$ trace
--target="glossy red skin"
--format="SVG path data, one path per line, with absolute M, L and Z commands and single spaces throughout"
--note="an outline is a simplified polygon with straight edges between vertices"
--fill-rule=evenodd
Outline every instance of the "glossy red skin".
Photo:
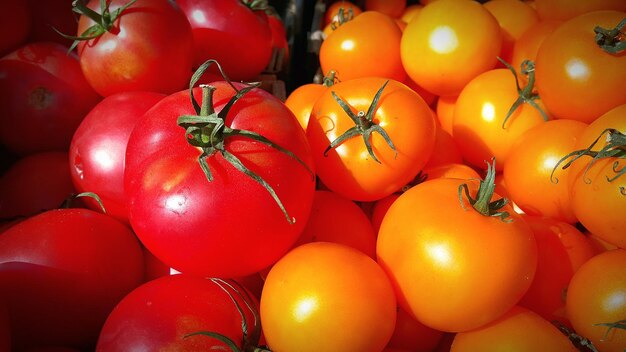
M 272 35 L 272 46 L 277 50 L 283 50 L 283 58 L 282 58 L 284 66 L 288 65 L 290 54 L 286 30 L 285 26 L 281 18 L 276 14 L 271 14 L 267 16 L 268 24 L 270 28 Z
M 175 2 L 166 0 L 138 0 L 121 14 L 111 30 L 95 39 L 81 42 L 78 46 L 81 67 L 88 81 L 99 94 L 105 96 L 124 91 L 151 91 L 169 94 L 184 88 L 188 83 L 192 73 L 191 69 L 193 44 L 190 25 L 185 16 Z M 78 36 L 95 23 L 92 20 L 82 15 L 78 25 Z M 109 8 L 111 12 L 128 2 L 127 0 L 111 0 Z M 100 13 L 100 0 L 91 0 L 86 6 Z
M 124 171 L 126 146 L 131 132 L 135 125 L 146 111 L 163 98 L 165 94 L 150 92 L 123 92 L 106 97 L 89 112 L 75 131 L 69 150 L 69 163 L 72 182 L 79 192 L 93 192 L 99 196 L 108 214 L 128 224 L 128 217 L 124 189 Z M 99 205 L 94 201 L 90 199 L 85 201 L 93 210 L 100 210 Z
M 0 59 L 0 122 L 0 142 L 6 145 L 8 149 L 20 156 L 48 150 L 67 151 L 73 134 L 85 115 L 101 98 L 89 85 L 85 79 L 76 56 L 67 53 L 67 47 L 57 43 L 47 42 L 39 42 L 26 45 Z
M 138 241 L 129 228 L 111 217 L 86 209 L 77 208 L 51 210 L 25 220 L 11 227 L 0 235 L 0 299 L 4 299 L 9 310 L 13 345 L 16 350 L 20 348 L 46 346 L 62 346 L 78 348 L 88 348 L 94 344 L 104 321 L 117 302 L 125 295 L 140 284 L 143 274 L 143 263 L 141 250 Z
M 216 339 L 206 336 L 195 336 L 184 338 L 187 334 L 202 331 L 209 331 L 222 334 L 230 338 L 242 348 L 241 343 L 243 339 L 242 318 L 234 302 L 220 286 L 209 279 L 189 275 L 180 274 L 157 279 L 140 286 L 127 295 L 116 307 L 107 319 L 99 337 L 96 352 L 145 350 L 154 351 L 174 350 L 179 351 L 208 351 L 213 349 L 227 350 L 227 346 Z M 228 284 L 233 285 L 241 294 L 230 288 L 226 288 L 243 310 L 248 326 L 248 333 L 251 334 L 254 326 L 254 316 L 242 297 L 248 297 L 247 303 L 258 310 L 258 301 L 241 286 L 229 279 Z
M 16 161 L 0 178 L 0 219 L 7 220 L 18 217 L 22 218 L 37 214 L 43 211 L 57 208 L 75 191 L 69 172 L 68 153 L 60 151 L 51 151 L 38 153 L 26 156 Z
M 198 67 L 207 60 L 214 59 L 218 61 L 229 78 L 235 81 L 242 80 L 250 80 L 260 74 L 267 66 L 270 61 L 272 53 L 272 34 L 267 17 L 262 11 L 253 11 L 239 0 L 206 1 L 202 0 L 178 0 L 177 3 L 187 16 L 193 30 L 194 50 L 195 54 L 194 67 Z
M 306 224 L 312 204 L 315 186 L 314 175 L 294 159 L 277 150 L 246 138 L 236 137 L 225 140 L 226 149 L 238 157 L 244 165 L 267 181 L 274 189 L 295 223 L 290 224 L 268 191 L 254 180 L 236 169 L 217 154 L 207 159 L 214 180 L 209 183 L 197 161 L 201 152 L 187 143 L 184 130 L 175 123 L 180 115 L 195 114 L 189 99 L 189 91 L 183 91 L 164 98 L 144 115 L 132 132 L 127 146 L 125 180 L 130 222 L 137 235 L 148 249 L 164 262 L 180 272 L 213 277 L 234 277 L 252 274 L 270 265 L 284 255 L 295 241 Z M 292 112 L 277 98 L 262 89 L 254 89 L 234 104 L 226 118 L 226 126 L 254 131 L 294 153 L 313 171 L 312 155 L 304 132 Z M 213 82 L 217 89 L 214 94 L 215 109 L 219 112 L 235 91 L 224 82 Z M 194 88 L 195 98 L 200 101 L 200 88 Z
M 4 14 L 2 20 L 0 23 L 0 57 L 14 50 L 25 42 L 27 39 L 31 25 L 31 15 L 27 4 L 22 0 L 3 0 L 0 4 L 0 12 Z

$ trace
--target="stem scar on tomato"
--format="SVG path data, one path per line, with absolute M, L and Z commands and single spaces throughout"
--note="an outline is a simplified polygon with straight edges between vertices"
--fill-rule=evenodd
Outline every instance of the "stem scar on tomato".
M 607 29 L 597 26 L 594 29 L 595 34 L 596 32 L 595 40 L 598 45 L 606 52 L 610 54 L 617 54 L 622 51 L 626 49 L 626 35 L 622 30 L 626 25 L 626 18 L 623 18 L 615 28 L 611 29 Z
M 495 158 L 492 158 L 492 163 L 487 162 L 487 172 L 484 180 L 480 180 L 479 186 L 475 199 L 470 195 L 467 183 L 461 184 L 458 189 L 458 194 L 460 203 L 463 208 L 466 209 L 463 201 L 463 192 L 467 198 L 468 201 L 476 211 L 485 216 L 498 217 L 505 222 L 511 222 L 509 211 L 498 211 L 505 206 L 509 201 L 508 199 L 503 197 L 493 201 L 491 199 L 495 191 L 495 177 L 496 173 L 495 168 Z
M 333 97 L 345 112 L 356 125 L 349 129 L 331 142 L 324 152 L 324 157 L 332 149 L 337 147 L 347 140 L 358 135 L 362 136 L 366 147 L 369 154 L 377 163 L 381 163 L 375 155 L 372 148 L 370 139 L 373 132 L 377 132 L 381 135 L 394 152 L 396 158 L 398 153 L 392 141 L 386 131 L 373 121 L 377 106 L 383 91 L 389 81 L 387 80 L 379 89 L 376 93 L 369 107 L 367 112 L 359 111 L 355 114 L 350 107 L 347 102 L 340 97 L 333 91 L 331 93 Z
M 568 168 L 574 161 L 584 156 L 590 156 L 592 159 L 585 168 L 583 174 L 583 179 L 585 183 L 590 184 L 592 179 L 586 178 L 586 174 L 596 161 L 605 158 L 614 158 L 626 160 L 626 135 L 618 130 L 611 128 L 607 128 L 601 132 L 599 136 L 585 149 L 576 150 L 568 154 L 559 160 L 553 169 L 550 178 L 553 183 L 558 183 L 559 179 L 554 176 L 554 173 L 559 166 L 568 159 L 571 159 L 561 167 L 563 170 Z M 626 166 L 619 168 L 619 159 L 613 163 L 612 170 L 616 175 L 613 177 L 606 176 L 607 182 L 612 182 L 622 175 L 626 173 Z M 606 144 L 598 151 L 591 150 L 597 143 L 601 139 L 603 135 L 606 135 Z M 626 191 L 623 187 L 619 189 L 622 194 L 626 195 Z
M 295 223 L 295 219 L 290 217 L 275 191 L 267 181 L 249 169 L 232 153 L 225 149 L 224 141 L 229 137 L 238 136 L 246 137 L 272 147 L 294 159 L 306 168 L 314 179 L 315 175 L 308 165 L 293 153 L 255 132 L 241 129 L 233 129 L 225 125 L 226 116 L 234 104 L 247 93 L 261 84 L 257 82 L 247 84 L 243 89 L 237 89 L 224 73 L 217 60 L 208 60 L 196 70 L 190 82 L 189 90 L 192 104 L 197 115 L 181 115 L 177 120 L 177 124 L 186 130 L 185 135 L 189 144 L 202 150 L 201 154 L 197 159 L 209 183 L 213 178 L 206 159 L 218 153 L 234 167 L 259 183 L 267 190 L 278 205 L 289 223 Z M 212 64 L 216 64 L 224 79 L 237 92 L 227 103 L 219 113 L 215 112 L 212 99 L 215 88 L 208 85 L 200 85 L 202 92 L 202 101 L 200 106 L 193 95 L 193 88 L 199 79 Z

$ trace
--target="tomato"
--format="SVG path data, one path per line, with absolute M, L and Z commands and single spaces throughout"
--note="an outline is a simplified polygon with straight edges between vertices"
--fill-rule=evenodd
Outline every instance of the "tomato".
M 335 83 L 335 72 L 331 71 L 324 78 L 322 84 L 314 83 L 307 83 L 299 86 L 289 93 L 285 101 L 285 105 L 293 112 L 303 129 L 306 130 L 308 122 L 313 106 L 316 101 L 327 89 Z
M 499 24 L 490 12 L 479 3 L 467 0 L 438 0 L 427 5 L 421 10 L 418 19 L 409 23 L 403 33 L 401 43 L 401 57 L 403 66 L 409 76 L 418 84 L 427 90 L 437 95 L 457 95 L 468 82 L 479 74 L 495 67 L 502 43 L 502 36 Z
M 528 60 L 535 61 L 538 49 L 545 38 L 557 28 L 564 21 L 552 20 L 543 20 L 536 22 L 524 31 L 513 44 L 511 58 L 509 62 L 516 69 L 521 67 L 523 61 Z M 521 79 L 526 79 L 522 75 Z
M 324 17 L 323 26 L 329 25 L 334 21 L 338 21 L 338 15 L 341 9 L 345 17 L 352 18 L 358 15 L 364 11 L 361 7 L 350 1 L 342 0 L 337 1 L 333 1 L 326 9 L 324 13 Z
M 143 277 L 143 266 L 142 253 L 137 239 L 129 228 L 111 217 L 88 209 L 75 208 L 50 210 L 21 221 L 0 234 L 0 299 L 8 304 L 13 345 L 16 351 L 27 347 L 64 346 L 82 349 L 92 349 L 105 319 L 120 299 L 140 284 Z
M 518 304 L 532 310 L 548 321 L 556 320 L 568 325 L 568 319 L 565 312 L 565 294 L 570 280 L 579 267 L 596 254 L 597 251 L 591 241 L 581 232 L 572 225 L 564 222 L 546 217 L 524 215 L 525 221 L 531 226 L 537 242 L 538 252 L 538 262 L 536 272 L 531 286 Z
M 442 96 L 437 99 L 435 110 L 436 108 L 436 114 L 439 124 L 443 130 L 452 135 L 453 131 L 453 127 L 454 111 L 455 106 L 458 96 Z
M 184 88 L 192 73 L 193 42 L 190 23 L 175 2 L 164 0 L 138 0 L 125 9 L 104 29 L 102 34 L 93 39 L 80 41 L 77 48 L 82 70 L 88 82 L 100 95 L 105 96 L 125 91 L 150 91 L 168 94 Z M 85 5 L 76 1 L 75 12 L 86 6 L 98 15 L 87 16 L 88 10 L 83 10 L 78 25 L 79 36 L 96 24 L 97 16 L 102 17 L 100 5 L 106 2 L 92 0 Z M 128 0 L 112 0 L 105 3 L 111 13 L 127 4 Z
M 477 180 L 441 178 L 426 181 L 414 186 L 399 196 L 389 208 L 383 219 L 378 235 L 377 252 L 378 261 L 391 279 L 400 306 L 425 325 L 438 330 L 452 332 L 467 331 L 475 329 L 500 317 L 516 304 L 531 284 L 537 261 L 537 250 L 532 231 L 529 226 L 508 204 L 493 203 L 489 208 L 487 204 L 501 198 L 493 192 L 493 166 L 489 166 L 488 177 L 477 187 Z M 465 195 L 461 202 L 459 195 L 463 189 L 466 184 L 470 194 L 474 197 L 479 186 L 482 194 L 476 203 L 490 209 L 483 209 L 484 215 L 472 206 Z
M 420 4 L 408 4 L 404 9 L 400 17 L 403 21 L 407 24 L 414 18 L 419 14 L 424 5 Z
M 25 155 L 45 151 L 67 151 L 73 134 L 85 114 L 101 99 L 88 84 L 81 71 L 77 56 L 67 53 L 67 48 L 57 43 L 36 42 L 25 45 L 0 59 L 0 103 L 0 142 L 17 155 Z
M 434 147 L 436 125 L 431 110 L 420 96 L 411 89 L 399 82 L 382 78 L 370 77 L 339 82 L 322 94 L 314 104 L 306 131 L 315 162 L 317 174 L 322 182 L 331 190 L 349 199 L 361 201 L 371 201 L 379 199 L 396 191 L 412 180 L 426 163 Z M 329 149 L 331 142 L 337 143 L 337 139 L 349 130 L 353 132 L 360 131 L 363 137 L 356 135 Z M 339 104 L 334 95 L 346 102 L 352 117 Z M 385 140 L 383 132 L 387 134 L 391 143 Z M 380 93 L 379 99 L 374 98 Z M 371 152 L 367 150 L 371 145 Z
M 46 210 L 57 208 L 75 191 L 69 172 L 68 153 L 52 151 L 32 154 L 16 161 L 0 178 L 0 219 L 6 220 L 17 217 L 25 218 Z
M 272 35 L 272 46 L 274 50 L 271 56 L 277 60 L 276 66 L 279 70 L 286 66 L 287 68 L 290 58 L 290 49 L 288 41 L 287 31 L 283 20 L 276 11 L 271 11 L 267 17 L 268 22 Z
M 521 210 L 530 215 L 542 215 L 572 224 L 578 221 L 573 211 L 570 192 L 566 181 L 562 182 L 553 182 L 560 179 L 567 180 L 567 170 L 561 170 L 553 171 L 558 161 L 573 149 L 583 131 L 587 125 L 577 120 L 558 119 L 542 123 L 528 130 L 516 139 L 503 170 L 504 182 L 512 200 Z
M 330 191 L 320 190 L 316 190 L 311 211 L 308 221 L 299 238 L 295 245 L 300 245 L 305 243 L 322 241 L 340 243 L 357 249 L 375 259 L 376 235 L 369 219 L 363 210 L 354 202 Z
M 198 115 L 190 101 L 190 91 L 182 91 L 164 98 L 145 113 L 130 135 L 126 151 L 125 190 L 129 208 L 129 220 L 138 237 L 156 257 L 180 272 L 208 276 L 224 277 L 245 276 L 256 272 L 272 264 L 292 246 L 306 224 L 314 196 L 315 182 L 311 152 L 304 132 L 291 111 L 277 98 L 256 87 L 234 100 L 235 86 L 239 90 L 252 88 L 242 84 L 231 85 L 224 81 L 211 83 L 214 88 L 212 99 L 208 97 L 202 102 L 210 106 L 214 102 L 214 108 L 229 129 L 253 131 L 294 154 L 298 159 L 270 146 L 242 135 L 229 135 L 216 146 L 224 149 L 202 158 L 203 150 L 188 143 L 185 130 L 175 124 L 180 115 Z M 230 163 L 225 157 L 240 159 L 242 167 L 261 177 L 275 193 L 276 198 L 259 182 Z M 213 178 L 209 181 L 198 160 L 205 160 Z M 203 90 L 208 88 L 193 88 L 194 100 L 199 101 Z M 230 100 L 229 109 L 221 111 Z
M 407 0 L 365 0 L 364 7 L 366 11 L 376 11 L 387 15 L 393 18 L 398 18 L 402 15 L 405 8 L 407 4 Z
M 609 10 L 626 11 L 626 4 L 620 0 L 605 0 L 583 1 L 553 0 L 535 0 L 535 6 L 539 17 L 543 20 L 549 20 L 553 19 L 560 20 L 567 20 L 586 13 L 601 10 Z
M 194 68 L 198 67 L 207 60 L 214 59 L 219 62 L 229 77 L 234 80 L 251 80 L 262 72 L 270 62 L 273 47 L 272 34 L 267 17 L 264 12 L 254 10 L 239 0 L 204 1 L 200 0 L 180 0 L 176 2 L 187 16 L 193 30 L 194 56 Z
M 7 14 L 11 14 L 6 16 L 0 24 L 0 47 L 0 57 L 18 48 L 18 47 L 26 42 L 29 32 L 31 24 L 31 15 L 27 4 L 21 0 L 4 0 L 0 5 L 0 12 Z
M 395 192 L 374 202 L 371 209 L 370 220 L 375 230 L 376 234 L 378 234 L 380 227 L 386 213 L 395 200 L 400 196 L 401 192 Z
M 495 157 L 498 162 L 496 166 L 499 172 L 505 167 L 510 155 L 514 150 L 513 142 L 525 132 L 535 126 L 543 124 L 544 118 L 541 102 L 532 97 L 532 92 L 519 92 L 516 83 L 515 77 L 509 69 L 494 69 L 481 74 L 468 83 L 461 92 L 455 104 L 452 126 L 452 135 L 467 163 L 479 168 L 483 166 L 485 161 Z M 513 105 L 520 99 L 528 99 L 529 103 L 523 101 L 509 116 L 509 112 Z M 526 98 L 521 98 L 524 93 Z
M 442 128 L 438 126 L 436 130 L 434 150 L 424 168 L 428 168 L 453 163 L 462 163 L 463 161 L 462 155 L 459 147 L 451 134 L 447 132 Z
M 535 64 L 537 90 L 547 109 L 557 118 L 572 119 L 589 123 L 614 107 L 626 103 L 626 95 L 623 91 L 623 83 L 626 79 L 626 55 L 606 52 L 596 42 L 594 28 L 598 26 L 611 30 L 626 17 L 626 12 L 612 11 L 595 11 L 571 19 L 562 24 L 545 38 L 538 50 Z
M 321 351 L 381 351 L 386 345 L 393 333 L 396 319 L 396 300 L 389 280 L 378 264 L 371 258 L 357 250 L 341 244 L 326 242 L 316 242 L 302 245 L 289 252 L 274 265 L 267 276 L 260 302 L 260 313 L 264 334 L 270 349 L 277 351 Z
M 461 163 L 446 163 L 448 164 L 437 165 L 424 169 L 423 173 L 426 178 L 426 180 L 430 180 L 438 178 L 446 178 L 469 179 L 479 179 L 481 175 L 477 171 L 471 167 L 465 164 Z
M 506 62 L 512 62 L 512 52 L 515 43 L 528 28 L 539 22 L 539 18 L 535 9 L 523 1 L 515 0 L 493 0 L 485 2 L 483 6 L 496 18 L 501 28 L 503 37 L 501 52 L 499 56 Z
M 84 118 L 74 133 L 69 150 L 69 163 L 71 175 L 71 180 L 79 192 L 92 192 L 98 195 L 108 214 L 115 217 L 121 221 L 128 222 L 128 212 L 124 192 L 124 166 L 126 146 L 131 132 L 136 123 L 145 112 L 166 95 L 153 92 L 134 92 L 130 91 L 111 95 L 105 98 L 92 109 Z M 86 203 L 93 209 L 100 209 L 100 205 L 89 199 Z
M 415 319 L 411 315 L 401 308 L 397 309 L 397 317 L 394 332 L 386 348 L 396 348 L 402 350 L 418 352 L 432 352 L 442 339 L 444 333 L 426 326 Z
M 592 258 L 582 265 L 572 278 L 569 285 L 566 298 L 566 311 L 572 325 L 577 334 L 589 339 L 599 351 L 614 352 L 622 352 L 626 343 L 626 331 L 623 327 L 624 318 L 626 314 L 626 269 L 626 249 L 616 249 L 601 253 Z M 610 324 L 622 321 L 622 328 Z
M 226 350 L 229 346 L 218 338 L 194 333 L 207 332 L 218 334 L 231 341 L 242 351 L 258 344 L 260 337 L 260 327 L 258 323 L 258 301 L 244 288 L 232 280 L 210 279 L 180 274 L 160 278 L 141 285 L 123 298 L 107 318 L 99 337 L 96 350 L 101 352 L 145 349 L 154 351 L 163 350 L 207 351 L 215 349 Z
M 393 19 L 387 15 L 374 11 L 366 11 L 337 27 L 320 45 L 319 60 L 322 72 L 326 73 L 332 70 L 336 71 L 338 78 L 342 81 L 371 76 L 389 78 L 402 82 L 406 76 L 400 57 L 400 44 L 402 32 Z
M 475 330 L 456 334 L 449 352 L 478 351 L 492 352 L 499 351 L 521 352 L 544 351 L 567 351 L 574 352 L 579 351 L 559 329 L 537 314 L 525 308 L 516 306 L 497 320 Z

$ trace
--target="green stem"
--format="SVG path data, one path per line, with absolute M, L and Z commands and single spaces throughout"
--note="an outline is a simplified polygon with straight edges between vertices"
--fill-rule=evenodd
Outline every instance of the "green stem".
M 606 52 L 612 54 L 617 54 L 622 51 L 626 49 L 626 45 L 625 34 L 621 31 L 626 25 L 626 18 L 623 18 L 614 29 L 607 29 L 597 26 L 594 29 L 595 34 L 596 32 L 595 40 L 598 45 Z
M 472 197 L 469 192 L 469 188 L 467 183 L 460 185 L 458 189 L 458 195 L 461 206 L 465 209 L 463 198 L 464 193 L 468 201 L 475 211 L 485 216 L 498 217 L 505 222 L 511 222 L 510 215 L 507 211 L 499 211 L 509 202 L 507 198 L 502 198 L 492 201 L 491 200 L 495 192 L 495 177 L 496 173 L 495 166 L 495 158 L 493 158 L 491 164 L 487 162 L 487 172 L 484 180 L 480 180 L 479 187 L 477 191 L 476 197 Z

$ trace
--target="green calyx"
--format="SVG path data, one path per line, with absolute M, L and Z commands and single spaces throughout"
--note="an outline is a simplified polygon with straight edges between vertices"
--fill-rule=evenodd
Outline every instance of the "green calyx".
M 346 101 L 341 98 L 333 91 L 331 93 L 333 97 L 345 112 L 356 125 L 349 129 L 330 143 L 324 152 L 324 157 L 332 149 L 337 147 L 350 138 L 361 135 L 369 154 L 375 162 L 380 163 L 379 159 L 374 154 L 371 143 L 371 135 L 375 132 L 379 133 L 384 139 L 397 156 L 397 151 L 387 132 L 381 127 L 373 121 L 373 118 L 383 91 L 389 81 L 386 81 L 376 93 L 369 107 L 367 112 L 361 111 L 354 113 Z
M 267 0 L 240 0 L 241 2 L 242 3 L 253 11 L 272 11 L 271 7 L 269 4 Z
M 608 323 L 598 323 L 593 325 L 598 326 L 603 326 L 607 327 L 607 329 L 603 337 L 603 340 L 607 339 L 612 330 L 617 329 L 626 330 L 626 319 L 625 319 L 614 322 Z
M 480 181 L 479 187 L 475 198 L 470 195 L 467 183 L 461 184 L 458 189 L 458 195 L 461 206 L 465 209 L 465 206 L 463 200 L 463 192 L 473 209 L 485 216 L 498 217 L 505 222 L 511 222 L 510 215 L 507 211 L 499 211 L 510 201 L 506 198 L 502 198 L 492 201 L 491 200 L 495 191 L 495 177 L 496 173 L 495 166 L 495 158 L 493 158 L 491 163 L 487 163 L 487 170 L 485 179 Z
M 610 158 L 618 158 L 613 164 L 612 170 L 616 175 L 612 177 L 606 176 L 607 181 L 611 182 L 618 178 L 622 175 L 626 173 L 626 166 L 619 167 L 619 160 L 626 160 L 626 134 L 612 128 L 607 128 L 585 149 L 576 150 L 568 154 L 559 160 L 553 169 L 550 178 L 553 183 L 558 183 L 558 179 L 554 175 L 557 168 L 564 162 L 569 159 L 561 168 L 564 170 L 571 166 L 572 163 L 584 156 L 588 156 L 592 158 L 584 170 L 583 175 L 583 179 L 585 183 L 590 184 L 592 179 L 586 178 L 587 173 L 594 163 L 601 159 Z M 605 138 L 606 144 L 600 150 L 596 151 L 592 150 L 594 147 L 603 136 L 607 136 Z M 622 187 L 620 190 L 622 194 L 626 195 L 626 190 Z
M 620 21 L 620 22 L 615 28 L 611 29 L 607 29 L 597 26 L 594 29 L 595 34 L 596 32 L 595 40 L 599 47 L 609 54 L 617 54 L 622 51 L 626 49 L 626 34 L 622 31 L 626 25 L 626 17 Z
M 354 12 L 352 8 L 348 8 L 347 11 L 343 7 L 339 7 L 337 15 L 335 19 L 330 24 L 333 31 L 342 25 L 350 21 L 354 18 Z
M 274 190 L 268 182 L 245 166 L 240 159 L 226 149 L 224 143 L 227 138 L 235 136 L 245 137 L 272 147 L 291 157 L 306 168 L 314 179 L 314 174 L 307 164 L 290 151 L 276 144 L 258 133 L 251 131 L 231 128 L 225 125 L 226 117 L 232 107 L 240 98 L 253 89 L 258 87 L 259 83 L 247 84 L 243 89 L 237 89 L 226 76 L 216 60 L 207 60 L 194 74 L 190 82 L 189 90 L 192 104 L 197 115 L 182 115 L 177 120 L 177 124 L 185 129 L 188 143 L 193 146 L 199 148 L 202 152 L 198 159 L 200 165 L 209 183 L 214 179 L 206 159 L 217 153 L 221 154 L 224 159 L 237 169 L 261 184 L 271 195 L 278 205 L 289 223 L 295 223 L 295 219 L 291 218 Z M 198 104 L 193 95 L 193 88 L 201 76 L 211 64 L 216 64 L 225 80 L 229 83 L 236 93 L 228 102 L 219 113 L 215 112 L 212 99 L 215 88 L 207 85 L 200 85 L 202 92 L 202 105 Z
M 67 39 L 74 40 L 68 51 L 71 52 L 82 41 L 94 39 L 111 30 L 115 21 L 116 21 L 123 11 L 124 11 L 136 2 L 136 0 L 132 0 L 112 12 L 109 9 L 109 5 L 106 0 L 100 0 L 100 14 L 87 7 L 83 0 L 74 0 L 72 3 L 72 11 L 81 15 L 86 16 L 95 22 L 95 24 L 88 28 L 79 36 L 72 36 L 64 34 L 55 29 L 54 30 L 65 38 Z
M 519 82 L 516 70 L 508 63 L 499 57 L 496 58 L 511 71 L 514 76 L 518 95 L 518 97 L 509 110 L 502 124 L 502 128 L 504 129 L 506 123 L 510 117 L 518 108 L 522 104 L 526 103 L 538 110 L 544 120 L 547 121 L 548 117 L 544 110 L 539 106 L 535 100 L 539 98 L 539 96 L 534 89 L 535 77 L 534 62 L 530 60 L 523 61 L 521 65 L 521 73 L 528 77 L 526 87 L 521 88 Z

